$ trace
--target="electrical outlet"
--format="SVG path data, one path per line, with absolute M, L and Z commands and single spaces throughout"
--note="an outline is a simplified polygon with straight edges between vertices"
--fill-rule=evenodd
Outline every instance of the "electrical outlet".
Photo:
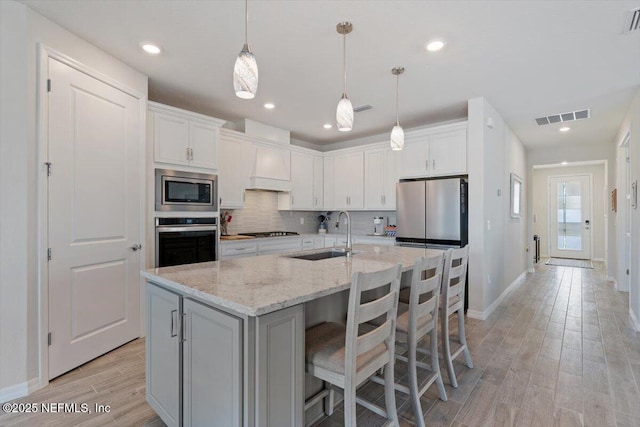
M 301 217 L 300 220 L 300 224 L 303 225 L 304 225 L 304 217 Z

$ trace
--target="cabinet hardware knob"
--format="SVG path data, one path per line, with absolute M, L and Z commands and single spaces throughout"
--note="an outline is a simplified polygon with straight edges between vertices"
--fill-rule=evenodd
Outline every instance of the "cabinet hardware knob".
M 142 245 L 140 244 L 135 244 L 130 247 L 130 249 L 135 252 L 141 249 L 142 249 Z

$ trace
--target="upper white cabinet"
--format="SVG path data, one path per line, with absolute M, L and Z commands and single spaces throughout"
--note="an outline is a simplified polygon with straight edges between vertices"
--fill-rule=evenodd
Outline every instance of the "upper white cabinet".
M 154 151 L 154 158 L 155 162 L 209 169 L 218 169 L 218 150 L 219 130 L 224 121 L 211 117 L 152 102 L 149 102 L 149 119 Z
M 226 130 L 222 128 L 219 149 L 219 155 L 220 159 L 218 191 L 220 198 L 220 206 L 224 209 L 243 208 L 245 205 L 245 191 L 248 186 L 250 173 L 253 166 L 252 159 L 254 155 L 254 150 L 250 142 L 238 137 L 236 132 Z
M 364 153 L 361 151 L 346 154 L 342 154 L 334 156 L 334 205 L 335 209 L 364 209 Z
M 323 158 L 310 153 L 304 152 L 291 151 L 291 193 L 279 193 L 278 200 L 278 208 L 281 210 L 313 210 L 322 209 L 323 193 Z
M 374 210 L 395 210 L 396 206 L 395 201 L 395 185 L 397 181 L 396 164 L 399 157 L 399 153 L 393 151 L 389 148 L 378 148 L 364 151 L 364 208 Z
M 467 161 L 466 157 L 467 147 L 467 134 L 466 123 L 442 128 L 422 130 L 408 133 L 405 145 L 401 152 L 401 156 L 398 173 L 399 178 L 453 175 L 467 173 Z
M 333 156 L 328 156 L 323 159 L 323 206 L 324 210 L 334 210 L 335 205 L 334 200 L 335 164 Z

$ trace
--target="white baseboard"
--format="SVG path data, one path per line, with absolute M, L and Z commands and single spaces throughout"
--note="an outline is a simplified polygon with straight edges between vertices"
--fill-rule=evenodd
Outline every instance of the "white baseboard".
M 26 396 L 30 393 L 34 391 L 39 388 L 39 380 L 37 377 L 26 382 L 14 385 L 0 390 L 0 402 L 2 403 L 6 402 Z
M 495 310 L 504 299 L 507 295 L 517 288 L 520 284 L 524 282 L 528 271 L 523 271 L 501 294 L 486 310 L 482 311 L 468 309 L 466 313 L 468 317 L 481 320 L 486 320 Z
M 632 320 L 633 325 L 636 332 L 640 332 L 640 322 L 631 308 L 629 308 L 629 313 Z

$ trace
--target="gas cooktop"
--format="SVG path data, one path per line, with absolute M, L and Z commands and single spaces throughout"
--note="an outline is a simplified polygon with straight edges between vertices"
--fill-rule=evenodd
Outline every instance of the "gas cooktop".
M 237 234 L 241 235 L 250 236 L 258 238 L 267 237 L 293 236 L 298 234 L 297 232 L 281 231 L 270 231 L 266 232 L 260 232 L 240 233 Z

